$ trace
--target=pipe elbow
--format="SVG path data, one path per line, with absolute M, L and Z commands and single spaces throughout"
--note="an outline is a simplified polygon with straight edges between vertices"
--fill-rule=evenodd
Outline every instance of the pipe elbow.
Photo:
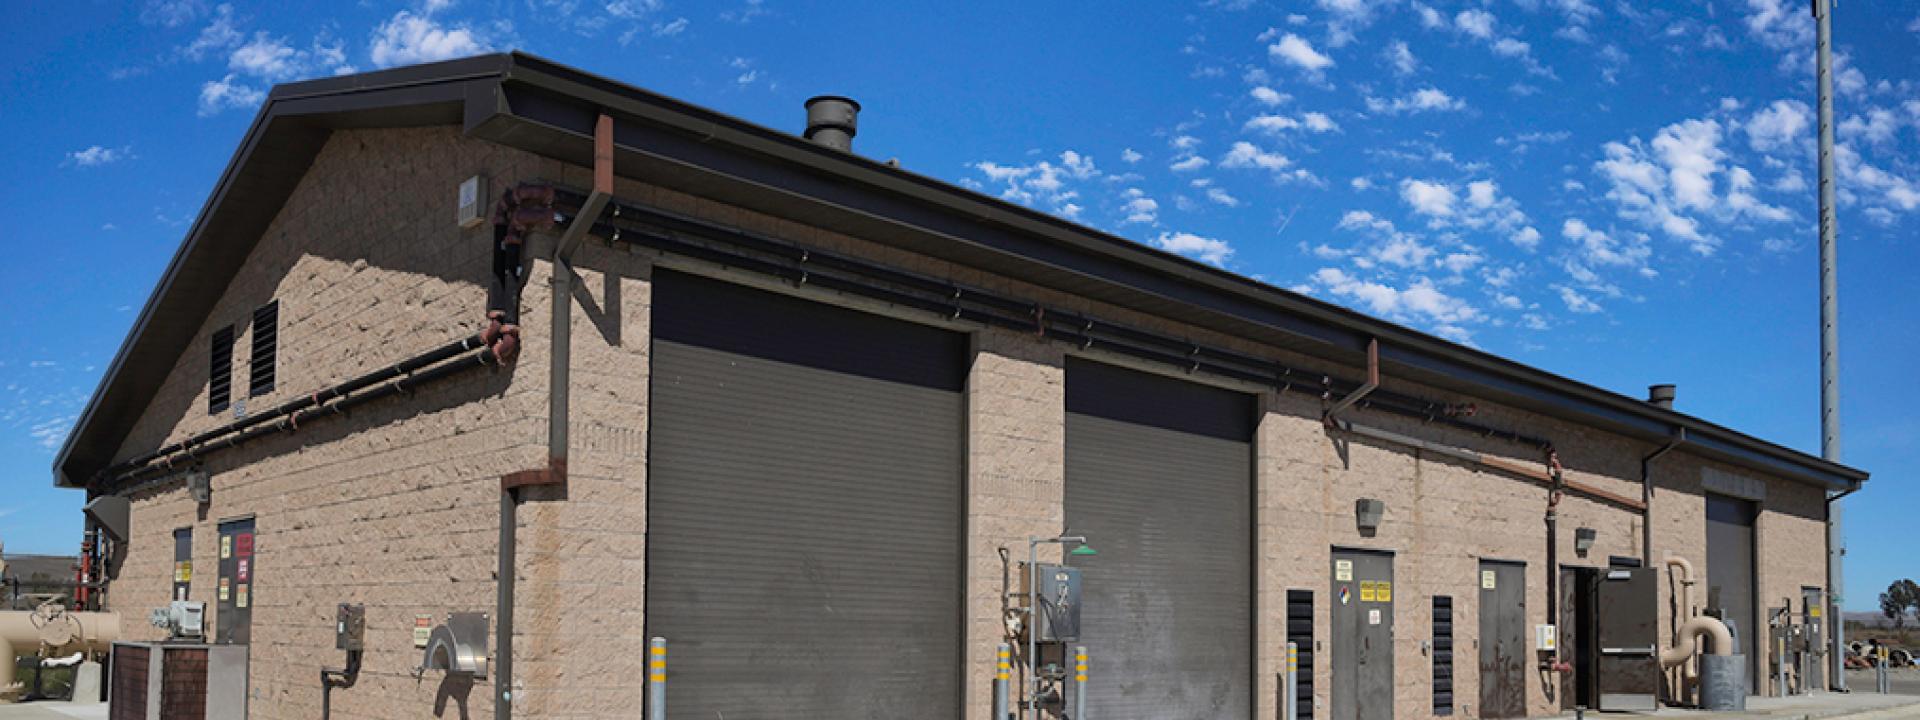
M 1695 654 L 1697 643 L 1696 638 L 1702 635 L 1710 637 L 1713 643 L 1712 653 L 1719 656 L 1730 656 L 1734 650 L 1731 634 L 1726 625 L 1716 618 L 1705 615 L 1691 617 L 1681 626 L 1674 645 L 1660 654 L 1660 661 L 1663 668 L 1678 665 L 1687 661 Z
M 1675 555 L 1669 555 L 1665 561 L 1666 565 L 1673 568 L 1678 568 L 1681 573 L 1681 581 L 1686 584 L 1691 585 L 1693 581 L 1694 570 L 1691 562 L 1683 557 Z

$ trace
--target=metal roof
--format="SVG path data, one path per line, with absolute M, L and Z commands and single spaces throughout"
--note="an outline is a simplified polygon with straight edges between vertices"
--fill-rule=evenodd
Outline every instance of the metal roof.
M 1869 474 L 1633 398 L 1573 380 L 870 159 L 824 148 L 798 137 L 523 53 L 514 52 L 275 86 L 54 462 L 55 484 L 77 488 L 109 460 L 333 129 L 459 124 L 467 135 L 582 165 L 590 164 L 593 123 L 602 111 L 615 118 L 616 161 L 621 174 L 974 267 L 1343 363 L 1359 364 L 1368 339 L 1378 338 L 1385 373 L 1660 444 L 1684 433 L 1689 452 L 1833 490 L 1857 487 Z M 167 362 L 130 362 L 130 358 L 164 358 Z

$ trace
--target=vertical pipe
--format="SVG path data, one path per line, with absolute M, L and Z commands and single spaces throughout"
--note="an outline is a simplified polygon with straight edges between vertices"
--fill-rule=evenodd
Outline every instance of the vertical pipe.
M 570 369 L 572 287 L 575 274 L 568 258 L 560 256 L 557 250 L 552 265 L 552 285 L 553 289 L 551 327 L 552 347 L 550 367 L 550 398 L 548 439 L 550 469 L 564 474 L 569 453 Z
M 1819 226 L 1821 419 L 1822 457 L 1835 463 L 1841 460 L 1837 307 L 1837 232 L 1836 181 L 1833 157 L 1834 150 L 1831 63 L 1831 34 L 1830 19 L 1832 0 L 1813 0 L 1812 7 L 1816 22 L 1818 121 Z M 1840 504 L 1828 504 L 1828 619 L 1832 643 L 1830 681 L 1836 690 L 1845 691 L 1844 653 L 1845 637 L 1842 606 L 1845 541 Z
M 1298 643 L 1289 641 L 1287 645 L 1287 653 L 1284 677 L 1284 706 L 1282 717 L 1286 720 L 1296 720 L 1298 703 Z
M 1787 684 L 1785 672 L 1786 641 L 1784 634 L 1776 640 L 1775 656 L 1776 696 L 1783 697 L 1787 696 Z
M 1030 537 L 1027 588 L 1027 611 L 1026 624 L 1027 646 L 1024 660 L 1027 668 L 1028 680 L 1024 698 L 1021 703 L 1021 718 L 1027 718 L 1026 710 L 1030 708 L 1034 710 L 1034 717 L 1038 718 L 1038 699 L 1040 687 L 1040 668 L 1037 656 L 1037 636 L 1039 632 L 1039 614 L 1037 594 L 1038 575 L 1037 564 L 1037 547 L 1040 541 Z
M 667 640 L 662 637 L 653 637 L 650 642 L 646 720 L 665 720 L 666 712 Z
M 1011 646 L 1007 643 L 1000 643 L 997 649 L 996 672 L 993 688 L 994 692 L 994 711 L 993 720 L 1008 720 L 1009 714 L 1008 710 Z
M 512 716 L 513 631 L 515 569 L 516 565 L 517 501 L 515 491 L 504 487 L 500 494 L 499 565 L 497 572 L 496 642 L 494 716 L 495 720 L 509 720 Z
M 1087 684 L 1087 652 L 1085 646 L 1076 646 L 1075 651 L 1075 707 L 1074 714 L 1071 720 L 1086 720 Z

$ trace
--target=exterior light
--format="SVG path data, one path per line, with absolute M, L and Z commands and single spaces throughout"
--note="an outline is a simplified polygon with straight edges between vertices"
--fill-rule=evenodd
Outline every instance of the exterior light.
M 1575 549 L 1577 554 L 1581 557 L 1586 557 L 1589 551 L 1593 546 L 1596 540 L 1597 534 L 1596 529 L 1583 527 L 1575 529 Z
M 1078 556 L 1094 556 L 1098 554 L 1096 550 L 1090 546 L 1082 544 L 1069 551 L 1069 555 Z
M 1363 498 L 1356 501 L 1356 520 L 1359 531 L 1363 536 L 1371 537 L 1376 533 L 1384 513 L 1384 502 L 1377 499 Z

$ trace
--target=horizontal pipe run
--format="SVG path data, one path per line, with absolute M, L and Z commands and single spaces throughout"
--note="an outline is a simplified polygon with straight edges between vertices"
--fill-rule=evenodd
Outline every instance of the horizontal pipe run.
M 1227 350 L 1213 348 L 940 280 L 800 247 L 743 230 L 613 200 L 590 232 L 613 243 L 627 243 L 778 278 L 800 285 L 811 285 L 934 313 L 943 317 L 1038 334 L 1085 348 L 1097 346 L 1138 358 L 1257 383 L 1285 391 L 1352 394 L 1363 384 Z M 1352 407 L 1380 411 L 1545 450 L 1553 446 L 1549 440 L 1458 419 L 1459 407 L 1376 389 L 1354 403 Z M 561 189 L 555 195 L 569 222 L 586 195 Z M 680 233 L 773 257 L 768 259 L 721 249 L 680 238 Z
M 292 431 L 319 418 L 343 413 L 371 401 L 407 392 L 475 367 L 498 364 L 492 349 L 481 346 L 477 335 L 461 342 L 480 348 L 463 356 L 443 354 L 444 350 L 460 343 L 451 344 L 410 360 L 310 395 L 308 400 L 300 409 L 279 415 L 277 421 L 269 423 L 263 420 L 240 427 L 229 426 L 227 434 L 166 456 L 108 478 L 103 492 L 117 492 L 123 484 L 139 480 L 149 474 L 169 469 L 181 463 L 196 460 L 206 453 L 235 447 L 267 435 Z M 419 359 L 435 355 L 444 362 L 429 367 Z
M 1414 448 L 1507 472 L 1552 487 L 1556 482 L 1552 473 L 1529 465 L 1463 448 L 1438 443 L 1348 421 L 1336 421 L 1335 426 L 1343 432 Z M 1635 499 L 1607 491 L 1587 484 L 1561 479 L 1557 484 L 1566 490 L 1635 510 L 1644 510 L 1644 504 Z

